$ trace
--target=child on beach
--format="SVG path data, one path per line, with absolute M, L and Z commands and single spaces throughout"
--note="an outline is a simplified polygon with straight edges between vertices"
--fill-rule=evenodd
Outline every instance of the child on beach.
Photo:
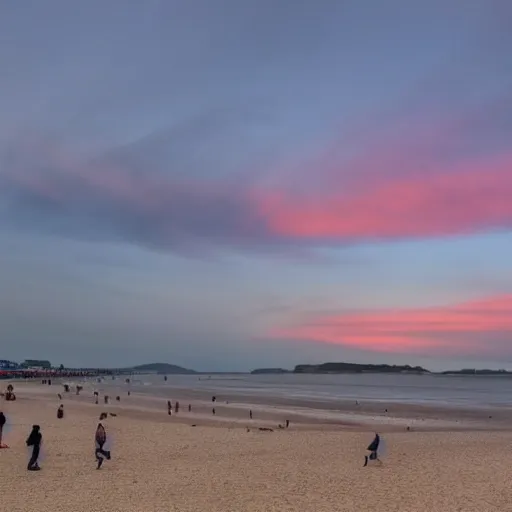
M 374 439 L 366 449 L 370 452 L 370 456 L 365 456 L 364 468 L 368 465 L 368 461 L 371 460 L 376 460 L 380 462 L 379 458 L 378 457 L 378 450 L 380 442 L 380 437 L 378 433 L 376 433 Z
M 104 459 L 111 460 L 111 452 L 103 449 L 104 446 L 107 440 L 106 432 L 104 426 L 100 423 L 99 423 L 96 430 L 95 439 L 96 447 L 95 454 L 97 461 L 97 469 L 100 469 L 103 463 Z

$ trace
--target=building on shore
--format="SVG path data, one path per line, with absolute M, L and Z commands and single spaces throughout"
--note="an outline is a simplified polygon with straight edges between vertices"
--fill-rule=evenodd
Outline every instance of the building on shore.
M 15 370 L 19 368 L 19 364 L 18 363 L 7 360 L 0 360 L 0 370 Z

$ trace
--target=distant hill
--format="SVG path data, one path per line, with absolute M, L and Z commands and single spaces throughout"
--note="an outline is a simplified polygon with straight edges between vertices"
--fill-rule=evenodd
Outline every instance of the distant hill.
M 262 368 L 260 369 L 256 369 L 251 372 L 251 374 L 279 374 L 290 373 L 290 371 L 285 369 L 279 368 Z
M 166 363 L 152 363 L 150 364 L 145 364 L 133 367 L 132 369 L 138 372 L 146 372 L 162 374 L 195 374 L 195 371 L 178 366 Z
M 419 366 L 412 367 L 408 365 L 366 364 L 361 364 L 338 362 L 330 362 L 317 365 L 297 365 L 293 371 L 295 373 L 410 373 L 417 374 L 430 373 L 429 371 Z

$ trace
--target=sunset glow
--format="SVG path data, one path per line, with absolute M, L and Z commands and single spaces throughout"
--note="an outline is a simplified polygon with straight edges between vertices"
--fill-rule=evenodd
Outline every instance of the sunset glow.
M 428 352 L 453 354 L 460 350 L 470 354 L 479 351 L 484 352 L 491 348 L 481 338 L 481 343 L 475 343 L 475 339 L 487 335 L 489 344 L 492 344 L 492 337 L 496 334 L 507 340 L 512 334 L 512 296 L 508 295 L 450 306 L 415 309 L 407 309 L 341 313 L 337 315 L 312 315 L 292 326 L 276 329 L 271 333 L 271 337 L 283 337 L 293 340 L 305 340 L 344 345 L 362 349 L 384 352 L 403 352 L 408 353 Z

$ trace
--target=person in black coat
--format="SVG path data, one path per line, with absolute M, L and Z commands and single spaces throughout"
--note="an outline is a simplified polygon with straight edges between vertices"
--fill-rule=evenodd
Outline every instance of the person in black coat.
M 365 459 L 364 466 L 367 466 L 369 460 L 379 460 L 378 457 L 378 450 L 380 442 L 380 437 L 378 433 L 376 433 L 374 438 L 373 440 L 367 448 L 367 449 L 370 453 L 370 455 L 369 456 L 365 456 Z
M 7 445 L 2 444 L 2 441 L 3 429 L 6 423 L 6 418 L 3 412 L 0 411 L 0 449 L 4 448 L 8 448 Z
M 42 441 L 42 436 L 39 425 L 33 425 L 32 430 L 29 436 L 26 441 L 27 446 L 32 448 L 32 454 L 27 467 L 28 471 L 37 471 L 41 469 L 38 464 L 38 459 L 40 452 L 40 448 Z

